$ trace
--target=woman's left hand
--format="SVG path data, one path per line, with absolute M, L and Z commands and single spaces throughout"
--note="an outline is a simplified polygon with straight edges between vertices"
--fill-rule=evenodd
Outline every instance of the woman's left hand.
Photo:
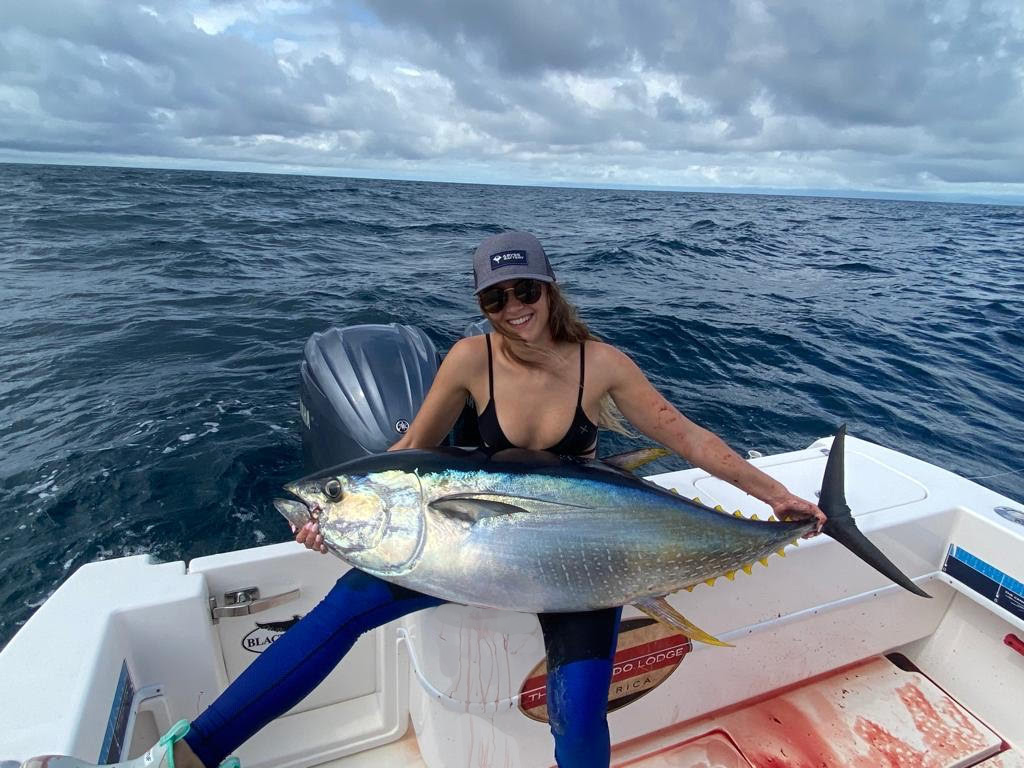
M 816 505 L 792 494 L 788 494 L 780 498 L 769 502 L 776 517 L 783 521 L 800 521 L 814 518 L 816 527 L 802 538 L 810 538 L 819 534 L 827 519 L 822 510 Z

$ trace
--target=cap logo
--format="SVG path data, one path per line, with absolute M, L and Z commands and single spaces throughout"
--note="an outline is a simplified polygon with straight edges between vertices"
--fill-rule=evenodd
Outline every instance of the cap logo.
M 528 259 L 527 252 L 522 250 L 517 250 L 513 251 L 507 251 L 495 254 L 490 257 L 491 269 L 494 270 L 502 267 L 511 266 L 528 266 Z

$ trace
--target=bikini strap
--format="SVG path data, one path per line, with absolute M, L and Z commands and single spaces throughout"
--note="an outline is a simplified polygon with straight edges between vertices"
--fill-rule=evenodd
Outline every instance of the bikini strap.
M 493 401 L 494 397 L 493 378 L 493 374 L 492 351 L 490 335 L 489 333 L 485 334 L 487 348 L 488 358 L 489 390 L 490 399 Z
M 579 390 L 577 408 L 581 407 L 584 389 L 585 365 L 585 342 L 580 342 L 580 367 Z

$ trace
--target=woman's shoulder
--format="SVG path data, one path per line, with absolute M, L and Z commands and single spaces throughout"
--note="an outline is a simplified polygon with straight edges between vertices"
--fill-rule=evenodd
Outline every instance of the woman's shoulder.
M 615 366 L 625 364 L 631 360 L 628 356 L 612 344 L 594 339 L 591 339 L 586 342 L 586 353 L 588 361 L 593 360 L 597 365 L 604 366 Z
M 487 334 L 476 335 L 464 337 L 455 342 L 448 354 L 471 355 L 477 355 L 485 351 Z
M 464 367 L 474 368 L 480 366 L 486 366 L 486 335 L 476 335 L 459 339 L 451 348 L 445 358 Z
M 596 340 L 589 340 L 586 344 L 587 376 L 589 381 L 599 389 L 607 391 L 619 386 L 624 382 L 631 380 L 639 369 L 631 358 L 614 345 Z M 594 371 L 592 379 L 590 371 Z
M 438 377 L 450 385 L 459 386 L 469 390 L 478 377 L 485 374 L 487 366 L 485 340 L 478 336 L 474 336 L 461 339 L 455 342 L 443 359 Z

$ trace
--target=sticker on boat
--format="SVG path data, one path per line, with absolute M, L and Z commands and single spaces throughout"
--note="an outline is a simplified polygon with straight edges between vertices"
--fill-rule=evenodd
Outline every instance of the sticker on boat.
M 620 625 L 611 683 L 609 689 L 607 711 L 611 712 L 635 701 L 660 685 L 672 674 L 693 647 L 689 638 L 650 618 L 623 620 Z M 547 661 L 541 661 L 529 674 L 520 689 L 519 708 L 528 718 L 547 723 Z
M 255 629 L 244 635 L 241 641 L 241 645 L 244 650 L 257 654 L 261 653 L 274 642 L 288 629 L 302 618 L 298 615 L 294 615 L 289 619 L 273 622 L 255 622 Z

